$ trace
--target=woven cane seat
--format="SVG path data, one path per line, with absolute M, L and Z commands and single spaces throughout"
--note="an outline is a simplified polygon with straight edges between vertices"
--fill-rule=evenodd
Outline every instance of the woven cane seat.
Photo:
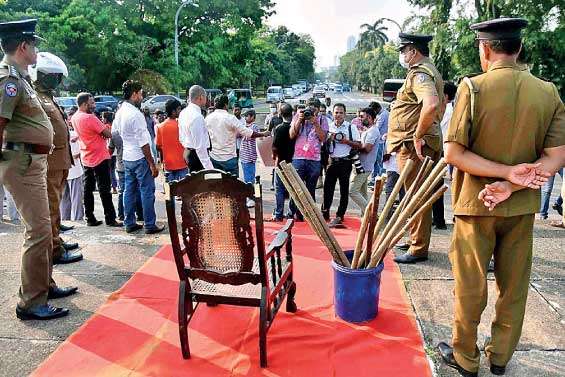
M 197 279 L 190 279 L 191 288 L 193 293 L 197 294 L 246 298 L 260 298 L 261 294 L 261 284 L 244 284 L 239 286 L 226 284 L 217 284 L 209 283 L 205 281 Z M 255 257 L 252 272 L 259 274 L 259 260 Z M 281 258 L 281 263 L 283 274 L 284 272 L 290 264 L 285 258 Z M 277 284 L 273 280 L 272 274 L 268 274 L 270 282 L 269 285 L 271 292 Z M 271 266 L 268 264 L 266 269 L 270 270 Z
M 203 268 L 214 270 L 221 273 L 245 271 L 249 271 L 250 264 L 246 267 L 244 254 L 252 251 L 254 246 L 250 226 L 238 226 L 237 221 L 241 207 L 234 198 L 225 193 L 215 192 L 206 192 L 195 195 L 188 204 L 194 217 L 194 221 L 199 227 L 197 246 L 197 254 Z

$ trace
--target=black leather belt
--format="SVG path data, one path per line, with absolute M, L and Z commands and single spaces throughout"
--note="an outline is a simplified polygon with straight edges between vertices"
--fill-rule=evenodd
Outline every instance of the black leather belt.
M 27 153 L 38 154 L 51 154 L 55 146 L 48 146 L 44 145 L 27 143 L 13 142 L 6 142 L 3 147 L 4 150 L 23 151 Z
M 350 161 L 352 160 L 348 157 L 331 157 L 331 161 L 334 162 L 339 162 Z

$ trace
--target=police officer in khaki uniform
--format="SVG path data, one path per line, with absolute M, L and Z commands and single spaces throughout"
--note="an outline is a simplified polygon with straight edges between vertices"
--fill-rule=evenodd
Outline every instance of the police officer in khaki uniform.
M 66 288 L 50 287 L 52 267 L 51 255 L 52 251 L 52 240 L 46 179 L 47 171 L 47 156 L 52 151 L 53 137 L 53 128 L 30 82 L 27 67 L 36 63 L 36 46 L 38 38 L 35 32 L 36 20 L 24 20 L 15 22 L 0 23 L 0 45 L 5 55 L 0 65 L 0 140 L 2 147 L 0 162 L 0 179 L 12 195 L 25 227 L 24 244 L 22 250 L 20 299 L 16 309 L 16 316 L 22 320 L 31 319 L 51 319 L 68 315 L 68 309 L 53 307 L 47 303 L 48 298 L 55 298 L 67 296 L 76 292 L 76 288 Z
M 521 335 L 531 269 L 534 214 L 539 210 L 540 196 L 538 189 L 549 175 L 565 164 L 565 108 L 554 85 L 537 78 L 515 63 L 521 47 L 521 29 L 527 25 L 526 19 L 502 18 L 471 25 L 476 32 L 483 74 L 472 78 L 465 78 L 459 88 L 452 118 L 446 136 L 445 157 L 447 162 L 457 167 L 452 187 L 454 212 L 456 219 L 449 256 L 455 281 L 454 293 L 455 297 L 452 347 L 443 342 L 438 345 L 439 351 L 445 362 L 465 376 L 478 376 L 480 353 L 477 347 L 477 328 L 487 301 L 487 265 L 494 254 L 496 283 L 499 292 L 490 338 L 484 346 L 492 374 L 503 375 Z
M 396 99 L 391 106 L 388 128 L 387 141 L 387 153 L 396 152 L 398 166 L 402 170 L 408 160 L 414 161 L 415 167 L 405 182 L 405 190 L 409 188 L 415 179 L 425 156 L 429 156 L 432 160 L 437 161 L 441 157 L 442 147 L 440 121 L 441 123 L 444 97 L 443 92 L 443 79 L 429 57 L 428 43 L 432 40 L 432 36 L 400 33 L 399 61 L 402 66 L 408 69 L 408 73 L 403 85 L 398 91 Z M 397 263 L 415 263 L 427 260 L 431 235 L 432 217 L 432 209 L 428 210 L 414 224 L 410 230 L 410 240 L 407 253 L 399 256 L 394 259 Z
M 61 198 L 65 187 L 69 169 L 72 163 L 72 157 L 70 148 L 68 127 L 65 120 L 65 114 L 54 100 L 54 91 L 68 74 L 67 67 L 60 58 L 48 52 L 39 52 L 37 58 L 37 63 L 29 68 L 29 72 L 43 109 L 49 118 L 54 130 L 53 142 L 54 146 L 53 152 L 47 158 L 48 165 L 47 176 L 47 185 L 53 242 L 53 264 L 73 263 L 83 259 L 82 253 L 73 253 L 70 251 L 79 247 L 77 243 L 64 243 L 59 234 L 61 222 L 60 209 Z

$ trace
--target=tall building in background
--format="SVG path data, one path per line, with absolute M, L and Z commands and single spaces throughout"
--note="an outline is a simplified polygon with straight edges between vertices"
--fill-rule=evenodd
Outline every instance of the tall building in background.
M 349 52 L 354 49 L 357 43 L 357 41 L 356 37 L 352 35 L 347 38 L 347 52 Z

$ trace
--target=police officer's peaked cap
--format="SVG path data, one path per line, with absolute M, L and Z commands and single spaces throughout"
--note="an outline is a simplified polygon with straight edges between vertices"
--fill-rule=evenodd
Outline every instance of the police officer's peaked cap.
M 477 39 L 482 40 L 506 40 L 521 39 L 521 29 L 525 28 L 528 24 L 527 20 L 520 18 L 498 18 L 496 19 L 490 20 L 474 24 L 470 26 L 471 30 L 477 31 Z
M 0 23 L 0 39 L 11 38 L 15 38 L 25 36 L 33 37 L 38 39 L 42 39 L 37 35 L 35 30 L 37 22 L 37 19 L 28 19 L 24 20 Z
M 409 45 L 427 46 L 429 42 L 434 38 L 430 35 L 414 34 L 404 33 L 400 32 L 399 35 L 400 40 L 400 44 L 398 49 L 400 50 L 406 46 Z

